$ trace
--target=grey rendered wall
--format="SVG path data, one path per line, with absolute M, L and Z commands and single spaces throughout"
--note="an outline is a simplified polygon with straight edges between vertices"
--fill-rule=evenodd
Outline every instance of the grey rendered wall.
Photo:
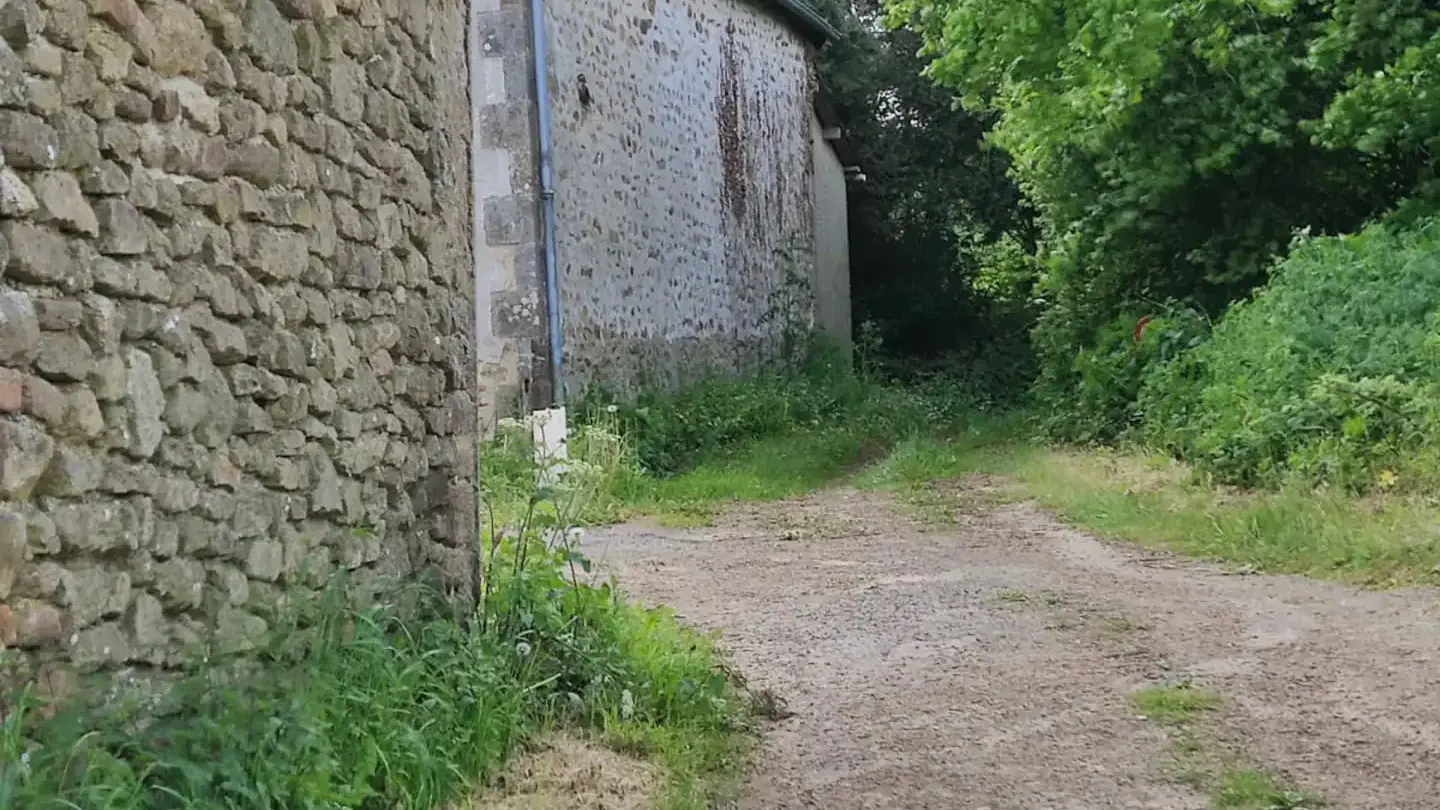
M 779 324 L 766 316 L 783 275 L 777 253 L 793 243 L 804 251 L 796 271 L 806 277 L 813 242 L 811 113 L 813 81 L 808 44 L 773 13 L 748 0 L 548 0 L 552 44 L 560 257 L 571 391 L 597 380 L 624 390 L 645 381 L 673 383 L 708 369 L 731 370 L 751 365 L 773 348 Z M 592 103 L 581 102 L 582 75 Z
M 820 122 L 812 116 L 811 130 L 815 159 L 814 186 L 815 212 L 815 270 L 813 283 L 816 327 L 823 333 L 849 344 L 852 336 L 848 226 L 848 193 L 844 167 L 830 144 L 825 140 Z

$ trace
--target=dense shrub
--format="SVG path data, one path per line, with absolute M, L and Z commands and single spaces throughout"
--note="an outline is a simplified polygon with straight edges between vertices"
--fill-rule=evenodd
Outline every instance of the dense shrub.
M 1041 425 L 1048 436 L 1059 440 L 1087 443 L 1112 441 L 1130 434 L 1140 425 L 1142 417 L 1136 402 L 1146 378 L 1156 367 L 1179 357 L 1202 342 L 1207 330 L 1207 323 L 1200 314 L 1182 307 L 1172 307 L 1165 315 L 1155 316 L 1133 311 L 1115 319 L 1102 330 L 1093 347 L 1080 351 L 1064 375 L 1046 381 L 1052 386 L 1042 397 Z
M 1375 225 L 1354 236 L 1305 239 L 1277 267 L 1269 284 L 1250 301 L 1235 305 L 1217 326 L 1210 341 L 1164 364 L 1148 377 L 1140 400 L 1150 440 L 1179 454 L 1224 481 L 1247 484 L 1273 483 L 1288 475 L 1360 489 L 1434 475 L 1419 458 L 1437 446 L 1440 365 L 1440 219 L 1405 229 Z
M 1036 223 L 1032 240 L 1039 314 L 1035 337 L 1042 372 L 1039 400 L 1056 410 L 1070 408 L 1083 373 L 1074 360 L 1082 351 L 1106 365 L 1127 359 L 1113 353 L 1111 322 L 1140 301 L 1182 300 L 1214 316 L 1267 282 L 1267 271 L 1299 228 L 1318 234 L 1351 233 L 1403 202 L 1434 213 L 1440 172 L 1440 70 L 1440 17 L 1432 0 L 1252 0 L 1232 2 L 1069 0 L 884 0 L 892 23 L 919 34 L 930 60 L 928 75 L 961 97 L 965 110 L 947 120 L 994 122 L 984 141 L 1004 153 Z M 1103 434 L 1115 425 L 1107 418 L 1078 434 Z M 924 117 L 892 115 L 912 128 L 926 129 Z M 1112 412 L 1124 404 L 1108 395 L 1098 410 Z

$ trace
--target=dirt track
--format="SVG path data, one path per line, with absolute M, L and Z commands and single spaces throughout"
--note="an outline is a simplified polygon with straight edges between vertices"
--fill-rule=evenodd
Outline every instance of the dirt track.
M 795 714 L 769 731 L 745 808 L 944 808 L 948 810 L 1202 810 L 1211 806 L 1204 790 L 1187 780 L 1175 730 L 1136 716 L 1128 697 L 1142 687 L 1189 679 L 1223 696 L 1225 707 L 1196 731 L 1207 753 L 1261 767 L 1345 810 L 1436 810 L 1440 797 L 1440 595 L 1427 591 L 1380 594 L 1295 578 L 1238 575 L 1101 541 L 1059 525 L 1030 505 L 986 509 L 945 527 L 921 526 L 882 496 L 837 488 L 796 502 L 738 510 L 708 529 L 681 531 L 631 525 L 595 532 L 586 545 L 642 601 L 672 604 L 689 622 L 722 632 L 723 645 L 754 686 L 775 689 Z

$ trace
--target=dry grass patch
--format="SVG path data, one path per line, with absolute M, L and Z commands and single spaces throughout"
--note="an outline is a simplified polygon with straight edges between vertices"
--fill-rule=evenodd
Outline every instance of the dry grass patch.
M 495 790 L 482 795 L 460 810 L 643 810 L 654 806 L 663 789 L 664 773 L 653 764 L 615 752 L 592 741 L 560 734 L 537 745 L 534 750 L 517 759 L 501 778 Z

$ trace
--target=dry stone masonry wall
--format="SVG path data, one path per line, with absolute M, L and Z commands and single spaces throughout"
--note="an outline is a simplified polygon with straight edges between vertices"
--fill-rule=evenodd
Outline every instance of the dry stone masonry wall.
M 703 371 L 744 368 L 772 349 L 782 326 L 771 311 L 787 273 L 781 254 L 794 248 L 795 273 L 808 276 L 807 258 L 813 255 L 812 143 L 810 125 L 814 85 L 809 44 L 764 1 L 742 0 L 547 0 L 552 40 L 559 255 L 571 389 L 599 380 L 620 389 L 656 382 L 674 383 Z
M 462 573 L 474 522 L 474 286 L 467 240 L 470 218 L 464 8 L 456 0 L 0 0 L 0 554 L 0 643 L 24 651 L 23 666 L 53 688 L 86 671 L 177 667 L 191 650 L 244 649 L 262 636 L 289 599 L 320 586 L 341 569 L 365 583 L 426 568 Z

